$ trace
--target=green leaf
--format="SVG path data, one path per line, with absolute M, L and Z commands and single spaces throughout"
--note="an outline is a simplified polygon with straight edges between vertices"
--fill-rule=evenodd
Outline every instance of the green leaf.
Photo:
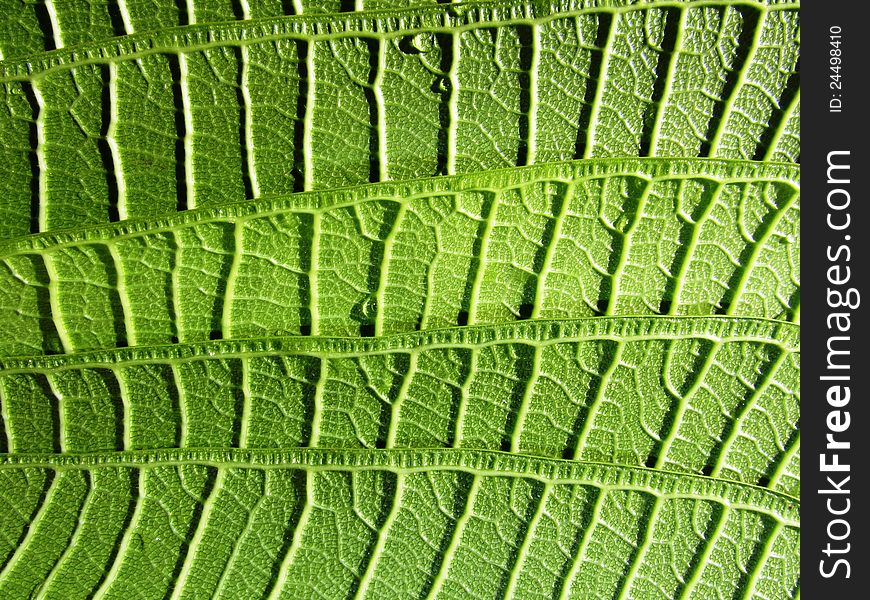
M 501 326 L 467 327 L 365 339 L 310 337 L 166 346 L 0 361 L 0 397 L 4 398 L 5 438 L 0 451 L 13 453 L 114 451 L 148 448 L 197 447 L 249 447 L 480 448 L 700 473 L 762 485 L 798 496 L 799 487 L 799 329 L 796 325 L 742 318 L 655 317 L 651 318 L 597 318 L 574 321 L 533 321 Z
M 733 161 L 636 159 L 581 161 L 272 198 L 189 212 L 169 219 L 81 229 L 0 242 L 0 355 L 47 353 L 210 339 L 300 334 L 327 335 L 382 334 L 456 325 L 503 322 L 524 318 L 572 318 L 596 315 L 678 314 L 726 314 L 797 320 L 799 308 L 799 173 L 797 167 Z
M 62 598 L 97 597 L 336 598 L 509 597 L 617 598 L 736 597 L 792 598 L 799 588 L 799 506 L 795 500 L 763 489 L 706 478 L 584 462 L 558 461 L 474 450 L 237 450 L 197 449 L 66 455 L 24 455 L 0 458 L 1 493 L 11 497 L 15 510 L 2 512 L 0 592 L 7 598 L 26 598 L 38 593 Z
M 791 2 L 612 3 L 602 8 L 580 0 L 562 2 L 488 2 L 452 7 L 434 6 L 400 11 L 218 23 L 141 33 L 0 62 L 4 110 L 0 112 L 0 237 L 128 218 L 161 216 L 182 209 L 295 191 L 481 170 L 578 158 L 617 156 L 663 156 L 798 159 L 798 101 L 799 4 Z
M 799 166 L 800 147 L 799 4 L 792 0 L 550 0 L 476 2 L 439 7 L 434 0 L 183 0 L 0 0 L 0 454 L 0 598 L 596 598 L 799 598 L 799 325 L 800 311 Z

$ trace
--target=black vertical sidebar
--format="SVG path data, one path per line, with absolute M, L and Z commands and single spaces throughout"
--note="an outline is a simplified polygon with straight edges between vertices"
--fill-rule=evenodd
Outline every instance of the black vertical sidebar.
M 867 408 L 870 385 L 870 338 L 867 331 L 870 296 L 868 285 L 870 222 L 867 189 L 870 178 L 867 82 L 870 31 L 862 2 L 806 2 L 801 9 L 801 188 L 802 204 L 801 277 L 803 290 L 800 317 L 802 330 L 801 441 L 801 590 L 803 598 L 866 598 L 870 584 L 870 548 L 866 515 L 870 507 L 870 420 Z

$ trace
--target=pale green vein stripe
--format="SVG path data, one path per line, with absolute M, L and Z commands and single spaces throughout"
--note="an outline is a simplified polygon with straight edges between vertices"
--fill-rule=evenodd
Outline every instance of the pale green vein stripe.
M 401 413 L 402 405 L 409 395 L 409 391 L 414 375 L 417 370 L 417 364 L 419 355 L 419 351 L 412 351 L 409 356 L 408 372 L 404 374 L 401 386 L 395 398 L 392 402 L 390 419 L 388 433 L 386 443 L 386 448 L 395 448 L 398 434 L 398 428 L 401 421 Z
M 108 66 L 109 124 L 106 131 L 106 141 L 110 151 L 117 194 L 117 210 L 119 219 L 123 220 L 129 218 L 127 203 L 127 192 L 124 171 L 121 158 L 117 136 L 118 124 L 120 120 L 118 102 L 118 63 L 112 61 Z
M 622 242 L 620 246 L 618 263 L 611 278 L 611 288 L 609 301 L 606 311 L 607 316 L 616 314 L 617 303 L 621 297 L 620 285 L 626 278 L 624 274 L 626 267 L 629 263 L 629 255 L 633 246 L 632 241 L 637 228 L 644 219 L 644 213 L 647 202 L 654 186 L 653 181 L 646 181 L 634 213 L 634 217 L 630 225 L 622 237 Z
M 764 24 L 768 13 L 760 4 L 757 8 L 761 10 L 757 25 L 753 35 L 750 47 L 747 52 L 738 77 L 730 95 L 725 104 L 718 113 L 721 117 L 719 121 L 719 126 L 710 142 L 708 156 L 715 157 L 720 155 L 720 146 L 726 133 L 729 129 L 728 124 L 734 112 L 734 107 L 746 83 L 747 75 L 749 69 L 761 44 L 761 38 L 765 30 Z
M 503 595 L 503 600 L 510 600 L 514 598 L 518 598 L 518 587 L 521 575 L 526 572 L 525 565 L 529 558 L 531 546 L 537 538 L 535 536 L 538 525 L 543 517 L 546 513 L 546 504 L 553 489 L 553 484 L 546 484 L 541 492 L 538 505 L 528 525 L 524 534 L 522 543 L 517 553 L 517 557 L 507 586 Z
M 280 597 L 289 576 L 290 569 L 302 547 L 305 529 L 310 521 L 315 506 L 315 502 L 313 487 L 315 483 L 316 472 L 306 471 L 306 501 L 296 526 L 291 544 L 279 567 L 278 574 L 268 595 L 267 600 L 276 600 Z
M 735 315 L 738 309 L 739 301 L 747 287 L 755 266 L 760 265 L 760 255 L 769 250 L 768 243 L 773 236 L 781 233 L 777 231 L 778 224 L 799 199 L 799 193 L 794 192 L 783 206 L 778 208 L 775 214 L 759 239 L 754 241 L 751 253 L 744 266 L 741 278 L 737 285 L 733 287 L 733 291 L 731 303 L 727 312 L 728 315 Z
M 170 290 L 172 305 L 171 323 L 179 342 L 184 343 L 188 341 L 187 330 L 181 317 L 183 311 L 182 292 L 182 282 L 184 278 L 180 274 L 181 266 L 184 262 L 182 256 L 184 249 L 183 245 L 176 231 L 169 231 L 174 247 L 173 258 L 170 275 Z
M 683 396 L 678 391 L 671 378 L 672 364 L 674 360 L 675 342 L 679 340 L 675 339 L 670 341 L 663 363 L 662 374 L 662 379 L 661 379 L 664 389 L 671 395 L 674 400 L 681 401 Z
M 663 126 L 665 122 L 664 116 L 668 107 L 668 100 L 672 92 L 674 84 L 677 80 L 676 75 L 679 62 L 680 50 L 683 45 L 683 40 L 686 27 L 689 8 L 680 7 L 676 9 L 680 14 L 675 36 L 674 49 L 671 55 L 661 97 L 658 104 L 649 146 L 649 156 L 657 156 L 661 154 L 659 144 Z
M 33 539 L 39 532 L 46 514 L 50 511 L 50 506 L 60 485 L 59 479 L 63 475 L 57 472 L 50 484 L 49 488 L 44 495 L 42 502 L 35 516 L 27 526 L 27 530 L 25 535 L 0 573 L 0 582 L 8 582 L 11 573 L 22 558 L 22 556 L 30 546 Z
M 383 92 L 383 85 L 386 68 L 386 40 L 380 39 L 377 42 L 377 70 L 371 86 L 376 105 L 377 119 L 376 127 L 378 142 L 378 151 L 379 181 L 386 181 L 390 179 L 388 162 L 386 104 Z
M 388 278 L 390 273 L 398 268 L 393 261 L 396 239 L 400 232 L 408 205 L 407 203 L 400 203 L 394 222 L 384 242 L 383 256 L 380 261 L 380 269 L 376 299 L 375 336 L 380 336 L 384 334 L 384 322 L 389 310 L 387 299 Z
M 576 551 L 571 568 L 563 581 L 561 592 L 559 595 L 559 600 L 569 600 L 572 596 L 574 584 L 579 574 L 581 568 L 585 560 L 587 551 L 595 529 L 597 524 L 601 522 L 600 516 L 608 491 L 602 488 L 597 496 L 588 525 L 585 530 Z
M 138 345 L 138 337 L 136 331 L 134 317 L 135 312 L 130 301 L 130 296 L 127 290 L 127 275 L 124 267 L 123 260 L 115 243 L 110 242 L 106 244 L 109 251 L 115 272 L 117 282 L 115 288 L 118 294 L 119 300 L 122 310 L 125 337 L 129 346 L 134 346 Z
M 113 583 L 117 581 L 119 573 L 132 542 L 134 533 L 138 526 L 144 511 L 145 479 L 145 469 L 138 469 L 138 477 L 137 496 L 135 500 L 135 505 L 132 517 L 121 539 L 114 561 L 101 585 L 94 594 L 92 600 L 102 600 L 109 592 Z
M 405 489 L 406 474 L 399 473 L 396 477 L 396 482 L 390 512 L 378 532 L 378 537 L 375 547 L 369 556 L 368 563 L 361 579 L 355 598 L 363 599 L 374 579 L 374 573 L 388 541 L 389 537 L 389 532 L 400 511 Z M 391 449 L 395 447 L 401 413 L 401 406 L 407 397 L 413 375 L 416 371 L 417 365 L 418 352 L 410 352 L 408 371 L 403 377 L 402 385 L 395 399 L 392 403 L 388 434 L 385 447 Z
M 575 460 L 580 459 L 587 443 L 588 437 L 594 428 L 594 423 L 596 416 L 607 396 L 607 389 L 614 374 L 621 365 L 621 359 L 625 345 L 625 341 L 619 341 L 616 346 L 614 354 L 608 367 L 601 377 L 595 396 L 591 405 L 588 407 L 586 416 L 583 420 L 582 428 L 577 438 L 573 456 Z
M 484 226 L 484 231 L 480 239 L 479 255 L 476 259 L 477 264 L 468 300 L 469 304 L 468 311 L 467 325 L 474 325 L 478 323 L 477 310 L 481 303 L 480 298 L 484 280 L 486 267 L 489 262 L 488 257 L 489 242 L 493 236 L 493 232 L 497 218 L 500 193 L 494 192 Z
M 800 454 L 800 432 L 798 428 L 795 434 L 777 463 L 777 468 L 770 477 L 768 487 L 771 489 L 776 490 L 781 480 L 791 466 L 792 462 Z
M 187 208 L 192 209 L 196 207 L 196 190 L 193 158 L 194 154 L 194 147 L 193 138 L 194 134 L 192 104 L 190 93 L 190 81 L 187 57 L 184 52 L 178 52 L 178 59 L 181 96 L 184 125 L 184 138 L 183 142 L 184 154 L 184 168 Z M 190 18 L 193 23 L 193 12 L 189 12 Z
M 490 193 L 528 186 L 531 182 L 554 183 L 569 183 L 573 180 L 631 177 L 642 175 L 654 180 L 680 181 L 706 179 L 721 180 L 721 184 L 757 183 L 761 180 L 799 189 L 800 166 L 781 163 L 765 163 L 741 160 L 637 158 L 633 159 L 614 159 L 575 160 L 493 170 L 455 176 L 433 177 L 414 180 L 411 188 L 408 182 L 390 182 L 360 185 L 347 188 L 288 194 L 244 202 L 236 202 L 195 210 L 182 211 L 169 216 L 145 220 L 139 219 L 104 225 L 93 225 L 4 240 L 0 240 L 0 257 L 68 246 L 83 242 L 104 242 L 105 238 L 135 237 L 146 232 L 150 234 L 174 230 L 186 225 L 223 222 L 229 219 L 255 216 L 262 217 L 291 211 L 303 214 L 314 214 L 357 205 L 364 201 L 391 198 L 403 202 L 465 192 Z M 462 211 L 462 217 L 477 218 Z
M 258 182 L 255 155 L 256 149 L 254 138 L 253 113 L 249 82 L 250 74 L 250 67 L 249 48 L 246 44 L 240 47 L 241 61 L 241 92 L 243 104 L 242 109 L 244 116 L 244 137 L 247 174 L 250 182 L 252 195 L 255 199 L 261 195 L 260 187 Z M 245 13 L 248 12 L 247 3 L 243 0 L 242 5 Z
M 729 508 L 727 505 L 721 508 L 716 525 L 711 535 L 703 540 L 704 544 L 703 552 L 693 563 L 696 568 L 691 574 L 687 582 L 686 581 L 678 600 L 687 600 L 697 597 L 694 593 L 697 586 L 703 579 L 703 572 L 706 567 L 711 564 L 711 556 L 716 547 L 716 543 L 722 534 L 728 517 Z
M 239 448 L 246 448 L 248 444 L 249 430 L 252 419 L 253 401 L 254 401 L 250 383 L 251 376 L 250 371 L 250 359 L 241 356 L 240 360 L 242 396 L 242 413 L 240 417 L 240 430 L 238 444 Z
M 451 34 L 452 63 L 447 74 L 447 79 L 449 83 L 448 114 L 448 126 L 446 134 L 446 149 L 445 174 L 452 175 L 456 172 L 456 163 L 458 148 L 459 104 L 459 94 L 460 90 L 459 73 L 461 50 L 461 32 L 456 31 Z
M 0 422 L 2 422 L 3 428 L 2 434 L 6 441 L 6 451 L 10 453 L 15 452 L 15 449 L 13 445 L 12 432 L 8 403 L 8 391 L 6 391 L 5 378 L 0 378 Z
M 57 471 L 104 468 L 128 468 L 149 469 L 164 466 L 199 465 L 210 467 L 273 470 L 300 469 L 310 472 L 333 471 L 386 471 L 396 473 L 411 473 L 440 471 L 461 472 L 489 477 L 514 477 L 547 483 L 591 485 L 602 489 L 619 489 L 676 498 L 705 499 L 768 515 L 791 526 L 797 526 L 799 500 L 782 493 L 735 481 L 667 471 L 576 460 L 563 460 L 476 449 L 334 449 L 305 447 L 290 449 L 234 449 L 218 448 L 158 449 L 109 452 L 55 454 L 0 454 L 0 469 L 44 468 Z
M 132 34 L 135 30 L 133 25 L 131 16 L 127 4 L 127 0 L 117 0 L 119 12 L 124 26 L 124 30 L 125 34 Z
M 58 430 L 56 433 L 59 441 L 58 448 L 60 452 L 65 452 L 68 450 L 66 446 L 66 409 L 67 403 L 64 402 L 63 395 L 57 387 L 52 376 L 47 373 L 46 379 L 51 393 L 56 400 L 58 419 Z
M 242 109 L 244 117 L 244 134 L 247 164 L 245 165 L 250 183 L 252 193 L 254 198 L 258 198 L 261 194 L 257 178 L 255 159 L 255 147 L 253 133 L 253 126 L 252 103 L 250 95 L 249 80 L 250 63 L 248 45 L 242 45 L 240 49 L 241 63 L 241 92 L 243 104 Z M 243 21 L 251 18 L 249 0 L 239 0 Z
M 55 48 L 62 48 L 64 45 L 61 33 L 61 30 L 58 19 L 57 10 L 55 6 L 55 0 L 43 0 L 44 4 L 49 20 Z
M 43 600 L 49 596 L 51 585 L 66 562 L 69 556 L 78 544 L 82 534 L 86 511 L 94 493 L 95 485 L 92 480 L 92 476 L 86 470 L 83 475 L 88 489 L 83 502 L 81 509 L 78 513 L 76 524 L 72 535 L 66 547 L 61 555 L 41 584 L 34 592 L 36 600 Z
M 325 357 L 321 357 L 319 367 L 318 380 L 315 385 L 313 400 L 311 429 L 308 447 L 313 448 L 319 444 L 319 438 L 321 431 L 322 416 L 324 411 L 324 399 L 323 397 L 326 384 L 328 380 L 329 360 Z
M 662 469 L 670 460 L 671 448 L 675 441 L 679 438 L 680 426 L 684 421 L 685 414 L 689 409 L 691 400 L 695 395 L 705 384 L 706 377 L 716 361 L 716 357 L 722 346 L 721 342 L 716 342 L 710 349 L 689 390 L 682 397 L 671 384 L 667 374 L 670 370 L 675 344 L 670 344 L 664 365 L 664 379 L 669 392 L 677 403 L 677 410 L 671 423 L 671 427 L 665 439 L 661 441 L 656 462 L 653 468 Z
M 758 554 L 758 559 L 749 575 L 744 589 L 747 589 L 745 598 L 756 598 L 756 590 L 767 562 L 767 559 L 772 556 L 773 547 L 784 526 L 782 522 L 776 522 L 769 536 L 760 552 Z
M 193 564 L 197 560 L 199 551 L 202 547 L 203 552 L 208 553 L 209 549 L 203 546 L 203 539 L 209 526 L 218 496 L 223 487 L 227 470 L 219 469 L 209 494 L 202 506 L 202 510 L 192 539 L 189 545 L 181 570 L 173 588 L 170 600 L 179 600 L 184 593 Z M 218 519 L 223 515 L 217 515 Z
M 228 577 L 235 567 L 240 556 L 239 548 L 250 534 L 254 527 L 252 524 L 253 517 L 260 509 L 265 499 L 271 496 L 269 485 L 270 479 L 267 473 L 264 479 L 264 490 L 254 505 L 248 513 L 245 522 L 245 526 L 241 533 L 233 540 L 231 553 L 222 570 L 214 592 L 212 598 L 223 598 L 222 593 Z
M 283 39 L 302 39 L 323 41 L 352 36 L 396 37 L 426 31 L 463 32 L 487 28 L 534 23 L 539 25 L 562 19 L 570 19 L 586 14 L 606 13 L 616 15 L 631 11 L 647 10 L 643 3 L 620 1 L 606 7 L 591 0 L 569 0 L 559 4 L 556 10 L 548 10 L 549 2 L 536 3 L 541 9 L 526 11 L 520 16 L 515 2 L 506 1 L 475 3 L 467 10 L 449 12 L 445 17 L 444 8 L 432 2 L 425 6 L 402 10 L 400 18 L 385 27 L 386 16 L 376 17 L 367 13 L 345 14 L 338 21 L 331 14 L 299 19 L 254 19 L 249 22 L 208 23 L 197 26 L 191 12 L 191 25 L 180 31 L 172 27 L 165 32 L 146 32 L 48 53 L 41 60 L 13 59 L 0 66 L 0 79 L 27 79 L 35 73 L 89 63 L 99 63 L 157 53 L 199 50 L 243 43 L 266 42 Z M 712 1 L 698 0 L 692 6 L 722 9 L 734 6 L 746 6 L 765 13 L 798 10 L 801 4 L 794 0 L 782 1 L 720 0 Z M 664 0 L 655 4 L 655 8 L 682 7 L 685 0 Z M 327 26 L 326 22 L 338 24 Z
M 730 432 L 727 438 L 722 442 L 716 463 L 711 473 L 711 477 L 721 477 L 722 470 L 728 463 L 728 455 L 737 439 L 744 435 L 742 431 L 744 421 L 757 405 L 760 398 L 764 397 L 766 391 L 778 374 L 781 366 L 791 356 L 789 352 L 781 351 L 774 364 L 767 369 L 762 381 L 745 404 L 741 408 L 740 412 L 735 418 Z
M 318 336 L 320 328 L 319 293 L 319 284 L 318 277 L 319 271 L 320 245 L 322 229 L 320 212 L 312 215 L 312 233 L 310 245 L 310 264 L 308 272 L 309 295 L 310 331 L 312 336 Z
M 222 338 L 229 338 L 233 337 L 232 331 L 233 317 L 232 317 L 234 298 L 236 291 L 236 282 L 238 278 L 240 269 L 240 264 L 244 256 L 243 243 L 245 220 L 239 219 L 234 224 L 234 242 L 233 251 L 230 269 L 226 279 L 224 293 L 222 308 L 221 327 Z
M 121 421 L 123 425 L 123 446 L 125 450 L 130 450 L 134 449 L 134 445 L 132 437 L 132 407 L 126 383 L 126 378 L 121 376 L 116 369 L 111 369 L 113 376 L 118 384 L 122 410 Z
M 191 417 L 188 413 L 190 408 L 188 404 L 186 391 L 179 370 L 179 365 L 173 362 L 169 364 L 172 375 L 173 384 L 178 395 L 180 429 L 180 438 L 178 442 L 179 447 L 183 448 L 187 446 L 187 440 L 189 433 Z
M 378 538 L 375 546 L 369 557 L 366 568 L 360 580 L 359 586 L 354 598 L 359 599 L 364 599 L 375 579 L 374 574 L 390 538 L 389 533 L 400 512 L 406 486 L 406 475 L 399 473 L 396 478 L 396 487 L 393 497 L 393 503 L 389 513 L 378 533 Z
M 541 319 L 541 313 L 544 308 L 547 288 L 546 281 L 553 268 L 553 262 L 557 253 L 558 242 L 562 237 L 562 231 L 575 191 L 575 182 L 571 181 L 566 186 L 557 216 L 556 216 L 551 237 L 547 246 L 541 268 L 537 276 L 535 295 L 532 312 L 530 316 L 531 319 Z
M 569 343 L 608 340 L 619 342 L 643 342 L 653 340 L 678 340 L 690 338 L 715 342 L 737 342 L 762 343 L 795 352 L 800 352 L 800 326 L 793 323 L 768 319 L 717 316 L 706 317 L 670 316 L 626 317 L 594 317 L 572 320 L 519 321 L 500 325 L 484 325 L 448 328 L 367 338 L 303 336 L 211 341 L 195 343 L 136 347 L 41 356 L 0 358 L 0 370 L 3 374 L 59 371 L 97 365 L 111 366 L 196 361 L 219 354 L 225 358 L 304 354 L 327 358 L 390 354 L 402 351 L 446 349 L 464 349 L 472 352 L 488 347 L 520 343 L 532 346 L 549 346 Z
M 632 595 L 632 585 L 637 577 L 640 568 L 647 552 L 654 542 L 654 530 L 662 504 L 662 497 L 656 496 L 653 501 L 653 505 L 648 515 L 645 520 L 646 524 L 643 541 L 636 551 L 629 570 L 627 574 L 621 579 L 621 589 L 618 596 L 619 600 L 630 600 L 641 596 Z
M 308 191 L 313 189 L 315 180 L 314 171 L 314 157 L 315 149 L 313 141 L 314 127 L 314 118 L 316 98 L 315 73 L 315 55 L 317 44 L 311 41 L 307 46 L 306 65 L 306 71 L 307 81 L 305 95 L 305 111 L 303 121 L 303 134 L 302 138 L 304 167 L 303 172 L 303 190 Z
M 41 254 L 49 281 L 47 287 L 51 317 L 64 353 L 69 353 L 74 352 L 75 348 L 65 324 L 61 307 L 60 294 L 60 280 L 54 264 L 54 257 L 49 253 Z
M 466 500 L 464 512 L 457 521 L 448 546 L 444 553 L 440 567 L 427 596 L 425 600 L 434 600 L 441 592 L 447 580 L 452 563 L 455 558 L 460 546 L 462 536 L 468 523 L 473 517 L 476 500 L 482 485 L 481 477 L 474 475 Z
M 37 80 L 32 83 L 32 90 L 38 109 L 35 121 L 36 137 L 36 147 L 34 152 L 37 160 L 38 170 L 37 184 L 38 202 L 38 208 L 37 223 L 39 232 L 48 231 L 47 214 L 48 184 L 47 178 L 48 170 L 46 155 L 46 134 L 45 130 L 46 104 L 40 89 L 40 82 Z M 46 6 L 50 7 L 50 0 L 46 0 Z M 64 352 L 70 352 L 65 347 Z
M 762 159 L 764 161 L 772 161 L 777 159 L 777 153 L 782 151 L 778 147 L 788 132 L 788 126 L 792 118 L 799 118 L 800 106 L 800 88 L 794 97 L 782 116 L 779 126 L 774 133 L 768 145 L 768 149 Z
M 470 412 L 469 407 L 472 401 L 471 394 L 471 388 L 477 367 L 479 352 L 478 348 L 472 346 L 470 353 L 467 369 L 467 374 L 460 388 L 460 398 L 454 425 L 453 446 L 456 448 L 461 447 L 465 431 L 465 417 Z
M 611 46 L 614 42 L 620 16 L 620 13 L 615 13 L 612 16 L 606 42 L 602 51 L 603 55 L 601 61 L 596 87 L 596 90 L 592 105 L 586 137 L 586 143 L 583 158 L 592 158 L 595 144 L 595 133 L 601 107 L 604 105 L 604 96 L 607 85 L 607 73 L 609 65 L 610 57 L 614 52 Z
M 540 68 L 540 26 L 534 22 L 530 25 L 531 33 L 531 55 L 530 66 L 528 72 L 529 93 L 528 120 L 528 132 L 526 164 L 532 164 L 536 161 L 537 144 L 538 122 L 538 83 Z
M 685 213 L 680 206 L 679 216 L 692 227 L 692 234 L 683 252 L 683 256 L 676 274 L 669 274 L 674 282 L 674 286 L 669 314 L 675 315 L 683 303 L 682 299 L 683 287 L 688 278 L 688 274 L 697 248 L 700 243 L 703 225 L 709 218 L 720 199 L 724 187 L 722 183 L 717 183 L 711 197 L 703 211 L 696 221 L 691 220 L 691 215 Z M 750 186 L 746 185 L 743 190 L 744 195 Z M 681 181 L 679 189 L 682 190 L 683 185 Z M 677 198 L 681 199 L 681 194 L 677 194 Z
M 542 346 L 535 346 L 532 362 L 530 369 L 530 375 L 527 380 L 524 391 L 517 414 L 514 430 L 511 436 L 511 452 L 517 453 L 521 452 L 521 439 L 529 414 L 531 402 L 534 395 L 534 390 L 541 372 L 542 350 Z
M 526 176 L 525 183 L 517 183 L 503 170 L 484 171 L 482 177 L 491 179 L 480 183 L 479 189 L 460 185 L 474 180 L 460 176 L 455 178 L 437 177 L 412 182 L 420 192 L 408 194 L 408 188 L 396 188 L 390 183 L 363 184 L 355 187 L 330 190 L 329 194 L 318 192 L 272 197 L 266 200 L 243 201 L 220 205 L 215 208 L 181 211 L 170 216 L 151 220 L 135 219 L 108 225 L 89 225 L 76 229 L 56 230 L 46 233 L 0 240 L 0 258 L 11 255 L 60 249 L 86 242 L 104 242 L 108 236 L 116 240 L 172 231 L 185 226 L 220 223 L 236 218 L 266 218 L 291 213 L 308 215 L 321 214 L 348 208 L 357 210 L 365 201 L 391 199 L 398 202 L 428 201 L 443 197 L 445 192 L 452 194 L 467 192 L 502 193 L 534 183 L 547 183 L 551 181 L 536 179 L 537 172 L 524 170 L 564 165 L 549 163 L 528 167 L 514 167 L 520 176 Z M 758 183 L 761 178 L 766 183 L 786 184 L 799 193 L 798 174 L 789 182 L 777 175 L 770 175 L 771 170 L 780 173 L 792 172 L 792 166 L 781 163 L 757 163 L 764 166 L 753 177 L 727 176 L 726 184 Z M 720 176 L 715 170 L 693 174 L 653 175 L 655 179 L 678 182 Z M 704 159 L 690 167 L 684 162 L 679 167 L 696 168 L 716 166 Z M 616 177 L 636 176 L 638 172 L 628 173 L 621 171 L 612 173 Z M 592 167 L 608 167 L 597 159 L 591 159 Z M 565 183 L 559 175 L 554 175 L 552 181 Z M 585 177 L 586 175 L 570 174 L 566 177 Z M 462 211 L 462 217 L 477 219 Z M 733 166 L 745 167 L 748 163 L 742 162 Z M 644 159 L 656 161 L 661 165 L 663 159 Z M 609 174 L 601 171 L 599 177 Z M 593 264 L 598 272 L 604 271 Z M 774 168 L 764 172 L 770 165 Z

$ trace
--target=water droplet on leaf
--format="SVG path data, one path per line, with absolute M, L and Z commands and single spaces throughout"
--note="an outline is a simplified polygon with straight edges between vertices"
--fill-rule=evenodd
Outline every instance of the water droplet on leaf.
M 377 299 L 373 296 L 369 296 L 362 304 L 361 309 L 362 315 L 365 320 L 369 321 L 373 320 L 376 316 L 377 312 Z
M 431 51 L 435 46 L 435 39 L 433 33 L 418 33 L 411 38 L 410 45 L 411 47 L 421 53 L 425 53 Z

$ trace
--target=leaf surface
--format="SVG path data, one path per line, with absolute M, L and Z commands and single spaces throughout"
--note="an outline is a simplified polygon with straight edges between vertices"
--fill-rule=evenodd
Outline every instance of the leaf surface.
M 0 362 L 0 397 L 4 398 L 6 453 L 115 451 L 146 448 L 199 447 L 243 447 L 480 448 L 700 473 L 767 486 L 797 496 L 799 465 L 799 329 L 796 325 L 750 319 L 679 317 L 597 318 L 574 321 L 535 321 L 500 326 L 468 327 L 366 339 L 312 337 L 165 346 Z
M 162 216 L 175 211 L 272 194 L 590 157 L 655 156 L 798 159 L 799 100 L 797 70 L 799 27 L 797 2 L 612 3 L 602 7 L 578 0 L 556 5 L 549 2 L 487 2 L 446 9 L 440 6 L 394 11 L 209 24 L 148 32 L 0 62 L 4 111 L 0 111 L 0 131 L 4 140 L 0 157 L 0 237 L 131 218 Z
M 455 325 L 503 322 L 524 318 L 572 318 L 596 315 L 679 314 L 726 314 L 785 319 L 797 318 L 799 307 L 799 178 L 797 167 L 732 161 L 642 159 L 582 161 L 280 197 L 189 212 L 170 219 L 82 229 L 0 242 L 0 355 L 46 353 L 209 339 L 301 334 L 326 335 L 376 335 Z
M 0 458 L 3 494 L 15 493 L 16 512 L 5 513 L 0 590 L 9 598 L 27 597 L 37 592 L 77 599 L 97 590 L 96 597 L 264 597 L 275 598 L 328 597 L 393 598 L 509 597 L 618 598 L 735 597 L 791 598 L 799 585 L 799 506 L 793 499 L 759 488 L 714 479 L 578 461 L 559 461 L 475 450 L 195 450 L 139 451 L 77 455 L 23 455 Z M 5 540 L 23 537 L 22 543 L 15 549 Z
M 0 0 L 0 414 L 0 598 L 565 598 L 662 599 L 799 598 L 800 167 L 799 3 L 792 0 L 548 0 L 445 3 L 432 0 Z

